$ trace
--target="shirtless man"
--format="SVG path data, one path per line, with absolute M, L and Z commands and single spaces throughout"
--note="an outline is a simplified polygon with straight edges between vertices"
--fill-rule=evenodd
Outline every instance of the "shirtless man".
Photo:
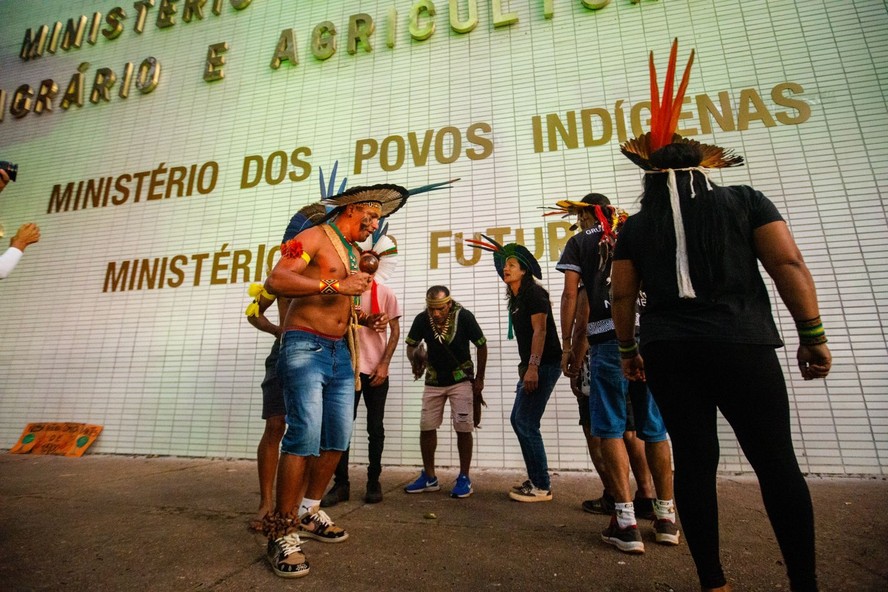
M 357 316 L 354 302 L 370 285 L 373 276 L 358 269 L 359 248 L 353 244 L 367 239 L 378 226 L 379 219 L 396 211 L 408 197 L 407 190 L 394 185 L 376 185 L 371 187 L 354 187 L 323 203 L 336 207 L 330 222 L 307 229 L 282 246 L 280 260 L 266 281 L 266 290 L 273 295 L 294 299 L 285 317 L 281 340 L 279 368 L 283 381 L 287 413 L 287 429 L 282 442 L 277 481 L 277 501 L 274 515 L 268 521 L 268 558 L 275 573 L 282 577 L 300 577 L 308 574 L 309 568 L 301 549 L 300 535 L 329 542 L 343 542 L 348 535 L 319 510 L 319 502 L 343 451 L 349 446 L 353 421 L 355 373 L 349 345 L 354 343 L 354 326 L 358 321 L 378 329 L 389 323 L 385 314 Z M 310 484 L 303 499 L 301 492 L 306 482 Z
M 265 363 L 266 373 L 261 385 L 263 395 L 262 414 L 265 426 L 257 451 L 257 464 L 260 488 L 260 500 L 258 512 L 249 522 L 249 528 L 263 532 L 266 517 L 273 513 L 275 504 L 274 486 L 280 454 L 280 444 L 286 428 L 286 409 L 281 378 L 278 374 L 278 364 L 281 332 L 291 300 L 287 298 L 277 298 L 261 289 L 261 285 L 255 284 L 250 287 L 250 293 L 255 299 L 246 309 L 246 319 L 253 327 L 276 337 Z M 320 222 L 326 213 L 325 206 L 317 202 L 303 207 L 290 220 L 281 241 L 283 246 L 300 232 Z M 272 304 L 276 304 L 275 322 L 266 317 L 266 311 Z

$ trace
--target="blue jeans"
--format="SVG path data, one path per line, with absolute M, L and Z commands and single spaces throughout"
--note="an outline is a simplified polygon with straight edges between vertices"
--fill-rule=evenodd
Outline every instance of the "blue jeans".
M 646 442 L 656 442 L 665 441 L 668 437 L 664 422 L 649 390 L 637 383 L 630 391 L 629 382 L 623 375 L 620 356 L 616 339 L 612 339 L 601 343 L 590 344 L 589 354 L 590 372 L 590 405 L 591 427 L 590 431 L 593 436 L 608 439 L 621 439 L 627 429 L 628 415 L 627 397 L 631 396 L 632 409 L 634 415 L 637 437 Z
M 290 330 L 282 336 L 278 371 L 283 381 L 287 429 L 281 444 L 282 452 L 299 456 L 318 456 L 322 450 L 345 451 L 349 446 L 353 422 L 354 402 L 354 374 L 346 339 L 332 339 L 306 331 Z
M 560 366 L 553 364 L 545 364 L 540 366 L 538 371 L 539 381 L 537 389 L 530 394 L 524 390 L 523 381 L 518 383 L 516 390 L 516 396 L 511 415 L 511 423 L 519 442 L 529 478 L 535 487 L 548 491 L 551 487 L 549 478 L 546 452 L 540 430 L 540 422 L 551 394 L 561 373 Z

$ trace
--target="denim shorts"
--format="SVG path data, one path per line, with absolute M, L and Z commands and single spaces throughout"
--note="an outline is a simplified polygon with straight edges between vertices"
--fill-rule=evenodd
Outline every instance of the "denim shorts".
M 317 456 L 324 450 L 344 451 L 349 447 L 353 421 L 355 393 L 354 373 L 346 339 L 336 339 L 301 330 L 291 330 L 282 336 L 278 370 L 283 383 L 287 429 L 281 444 L 282 452 L 299 456 Z
M 659 411 L 648 389 L 634 384 L 630 394 L 629 382 L 623 375 L 617 341 L 615 339 L 590 345 L 590 362 L 591 380 L 590 397 L 591 435 L 607 439 L 623 438 L 623 433 L 629 429 L 629 406 L 626 399 L 631 395 L 637 437 L 646 442 L 659 442 L 667 439 L 666 428 Z

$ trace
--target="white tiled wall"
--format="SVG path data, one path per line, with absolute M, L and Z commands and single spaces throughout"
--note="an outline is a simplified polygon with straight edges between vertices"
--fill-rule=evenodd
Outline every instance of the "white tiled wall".
M 115 1 L 0 2 L 0 88 L 7 93 L 0 130 L 0 159 L 19 163 L 20 179 L 0 194 L 0 221 L 9 237 L 26 220 L 39 223 L 44 239 L 28 250 L 14 275 L 0 283 L 0 449 L 13 445 L 27 421 L 79 421 L 105 425 L 94 452 L 252 457 L 262 429 L 259 383 L 271 339 L 245 323 L 246 282 L 210 283 L 214 252 L 252 250 L 277 242 L 292 212 L 318 197 L 318 167 L 328 173 L 336 159 L 352 184 L 388 181 L 411 187 L 460 176 L 453 189 L 415 198 L 389 222 L 403 252 L 392 285 L 403 304 L 405 334 L 429 284 L 444 283 L 478 318 L 491 343 L 484 425 L 475 438 L 478 466 L 521 468 L 521 455 L 508 421 L 516 377 L 517 346 L 507 341 L 502 289 L 488 258 L 468 267 L 456 262 L 452 238 L 436 269 L 430 269 L 432 232 L 474 233 L 507 226 L 506 241 L 515 240 L 517 228 L 535 248 L 534 229 L 547 227 L 539 207 L 596 189 L 632 212 L 641 187 L 638 169 L 619 154 L 616 123 L 610 143 L 535 153 L 532 118 L 599 108 L 614 117 L 647 97 L 647 50 L 655 49 L 661 78 L 672 37 L 680 38 L 680 56 L 698 50 L 688 96 L 728 94 L 736 124 L 745 90 L 753 88 L 770 114 L 797 111 L 774 104 L 770 89 L 787 81 L 801 86 L 811 117 L 797 125 L 751 118 L 747 129 L 721 130 L 697 138 L 738 149 L 749 165 L 712 176 L 717 182 L 752 184 L 770 196 L 785 215 L 815 277 L 835 363 L 828 381 L 804 382 L 794 376 L 794 325 L 781 304 L 774 309 L 788 346 L 782 353 L 791 395 L 794 438 L 804 471 L 819 473 L 888 473 L 888 380 L 886 334 L 888 259 L 884 189 L 887 183 L 888 16 L 884 1 L 615 1 L 595 12 L 577 0 L 555 0 L 553 19 L 544 18 L 541 2 L 503 1 L 504 9 L 518 14 L 518 22 L 495 29 L 490 1 L 478 0 L 479 25 L 467 35 L 449 30 L 447 2 L 437 0 L 436 32 L 426 41 L 411 40 L 408 28 L 411 1 L 253 2 L 238 12 L 226 1 L 217 17 L 207 4 L 204 20 L 192 19 L 161 30 L 154 24 L 161 1 L 150 11 L 143 34 L 133 32 L 133 3 L 121 4 L 128 15 L 121 37 L 23 62 L 18 56 L 26 29 L 113 9 Z M 207 195 L 47 213 L 53 185 L 209 161 L 219 163 L 218 183 Z M 362 174 L 354 174 L 356 141 L 424 133 L 450 126 L 463 131 L 463 155 L 450 164 L 415 164 L 409 153 L 398 170 L 384 172 L 378 158 L 364 162 Z M 137 64 L 150 55 L 162 64 L 161 84 L 149 95 L 131 89 L 129 99 L 63 110 L 58 103 L 78 65 L 87 61 L 87 97 L 97 68 Z M 420 385 L 412 380 L 401 349 L 392 363 L 384 463 L 417 465 Z M 108 262 L 181 256 L 209 254 L 198 286 L 190 259 L 182 286 L 103 293 Z M 568 383 L 561 381 L 542 423 L 553 469 L 590 469 Z M 244 157 L 310 147 L 311 176 L 303 181 L 239 189 Z M 52 112 L 15 118 L 9 111 L 17 87 L 50 78 L 60 85 Z M 346 51 L 349 14 L 366 13 L 376 21 L 372 53 Z M 307 45 L 315 23 L 331 20 L 338 29 L 338 52 L 324 63 L 313 58 Z M 492 127 L 493 154 L 479 161 L 466 158 L 468 127 L 481 121 Z M 208 45 L 227 41 L 225 80 L 206 84 L 201 75 Z M 268 67 L 280 33 L 288 27 L 296 32 L 300 64 Z M 726 424 L 722 426 L 722 469 L 750 470 Z M 545 282 L 557 307 L 561 283 L 545 239 Z M 445 429 L 439 434 L 439 463 L 456 463 L 455 439 Z M 366 458 L 363 411 L 356 426 L 353 461 Z M 385 46 L 389 9 L 397 9 L 395 48 Z M 684 128 L 699 128 L 699 114 L 692 99 Z

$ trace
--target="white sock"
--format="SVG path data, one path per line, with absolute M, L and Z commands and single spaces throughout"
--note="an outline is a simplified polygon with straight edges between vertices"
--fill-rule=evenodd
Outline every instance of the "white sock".
M 653 507 L 655 515 L 658 520 L 665 519 L 672 521 L 674 523 L 676 519 L 674 500 L 667 500 L 655 499 L 653 503 Z
M 633 501 L 626 503 L 615 503 L 615 512 L 619 528 L 624 529 L 631 526 L 636 525 L 636 520 Z
M 304 497 L 299 507 L 298 515 L 301 517 L 307 512 L 310 512 L 314 507 L 319 506 L 321 500 L 310 499 Z

